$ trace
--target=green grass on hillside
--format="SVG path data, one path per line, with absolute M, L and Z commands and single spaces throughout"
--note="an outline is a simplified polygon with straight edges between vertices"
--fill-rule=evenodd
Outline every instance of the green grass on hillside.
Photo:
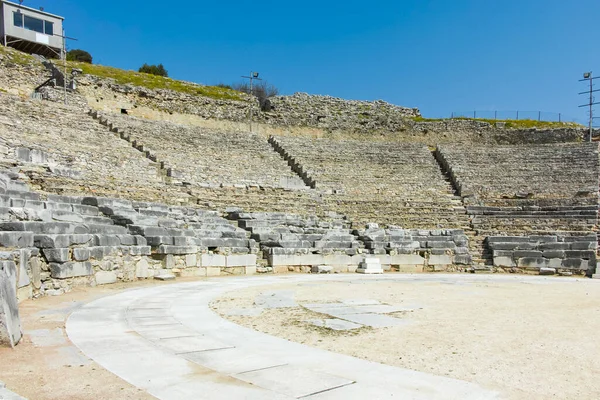
M 9 57 L 11 61 L 17 64 L 23 65 L 27 65 L 38 62 L 34 57 L 28 54 L 0 45 L 0 54 L 3 54 Z
M 215 86 L 205 86 L 179 81 L 169 78 L 131 71 L 122 70 L 117 68 L 78 62 L 67 62 L 68 69 L 79 68 L 86 74 L 93 75 L 103 78 L 111 78 L 120 84 L 126 84 L 144 87 L 151 89 L 166 89 L 193 95 L 202 96 L 215 99 L 224 100 L 245 101 L 245 96 L 239 92 L 234 90 Z M 22 65 L 26 65 L 37 64 L 38 62 L 34 57 L 28 54 L 0 45 L 0 53 L 9 57 L 12 62 Z M 62 61 L 57 60 L 52 61 L 62 70 Z
M 476 118 L 458 117 L 453 120 L 475 121 L 488 123 L 493 126 L 498 122 L 505 124 L 505 128 L 525 129 L 530 128 L 554 128 L 577 127 L 581 127 L 581 125 L 576 123 L 570 122 L 542 121 L 528 119 L 516 120 L 500 120 Z M 430 118 L 416 117 L 412 119 L 417 122 L 429 122 L 450 121 L 450 118 Z
M 240 93 L 234 90 L 215 86 L 206 86 L 193 84 L 159 76 L 149 74 L 123 70 L 116 68 L 79 62 L 68 62 L 69 68 L 77 68 L 82 69 L 83 73 L 100 77 L 114 79 L 117 83 L 127 85 L 127 84 L 152 89 L 166 89 L 193 95 L 203 96 L 215 99 L 241 101 L 245 100 L 244 96 Z

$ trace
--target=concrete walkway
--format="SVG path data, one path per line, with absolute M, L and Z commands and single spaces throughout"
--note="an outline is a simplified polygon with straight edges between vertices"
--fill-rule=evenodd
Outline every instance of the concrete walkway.
M 267 335 L 232 323 L 220 317 L 209 308 L 209 302 L 227 292 L 252 286 L 310 281 L 388 280 L 393 279 L 441 279 L 460 280 L 462 276 L 404 275 L 364 276 L 348 275 L 333 276 L 312 275 L 291 275 L 293 276 L 216 279 L 158 287 L 130 290 L 89 303 L 72 314 L 67 321 L 67 332 L 70 339 L 81 351 L 108 370 L 159 399 L 300 399 L 388 399 L 498 399 L 499 395 L 471 383 L 371 362 L 310 347 Z

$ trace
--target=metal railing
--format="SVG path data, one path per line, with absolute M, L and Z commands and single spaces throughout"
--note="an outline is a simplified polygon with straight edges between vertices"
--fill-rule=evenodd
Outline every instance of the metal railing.
M 472 110 L 474 111 L 452 112 L 450 118 L 482 119 L 503 121 L 504 120 L 531 120 L 551 122 L 571 122 L 582 123 L 582 119 L 564 115 L 563 113 L 536 111 L 522 111 L 518 110 L 514 111 L 497 111 Z

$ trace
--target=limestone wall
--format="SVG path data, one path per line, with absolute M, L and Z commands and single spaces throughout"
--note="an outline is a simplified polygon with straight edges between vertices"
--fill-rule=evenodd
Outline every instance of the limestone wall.
M 487 237 L 487 244 L 493 252 L 493 259 L 494 267 L 512 272 L 538 273 L 549 275 L 557 274 L 566 275 L 592 275 L 596 269 L 598 241 L 596 234 L 592 234 L 585 236 L 548 235 L 544 236 L 515 236 Z

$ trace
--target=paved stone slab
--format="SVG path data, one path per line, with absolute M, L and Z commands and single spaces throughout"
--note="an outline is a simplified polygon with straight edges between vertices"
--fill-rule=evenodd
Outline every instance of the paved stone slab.
M 131 308 L 127 310 L 127 315 L 131 318 L 156 317 L 166 317 L 171 316 L 171 311 L 167 308 Z
M 140 327 L 135 330 L 144 337 L 150 340 L 166 339 L 170 338 L 187 337 L 193 336 L 198 333 L 193 330 L 188 328 L 183 325 L 178 323 L 179 324 L 173 324 L 156 326 L 152 326 Z
M 154 317 L 135 318 L 131 318 L 132 324 L 135 327 L 139 326 L 141 327 L 146 326 L 169 325 L 174 324 L 179 322 L 172 317 L 158 317 L 154 316 Z
M 258 370 L 235 375 L 236 378 L 273 391 L 296 398 L 306 397 L 317 393 L 353 384 L 354 381 L 324 373 L 315 371 L 305 368 L 288 365 Z
M 279 290 L 281 291 L 274 291 L 266 292 L 262 293 L 255 298 L 255 303 L 257 306 L 269 309 L 272 308 L 286 308 L 297 307 L 298 305 L 293 298 L 295 293 L 292 291 Z
M 411 310 L 415 308 L 404 306 L 395 306 L 382 304 L 368 305 L 357 305 L 349 306 L 341 304 L 334 304 L 324 304 L 320 305 L 314 304 L 302 305 L 305 307 L 313 311 L 321 313 L 329 314 L 333 316 L 341 316 L 351 314 L 361 314 L 365 313 L 384 314 Z
M 203 336 L 191 336 L 189 337 L 184 337 L 166 338 L 156 341 L 156 343 L 163 347 L 167 348 L 178 354 L 197 352 L 201 352 L 209 350 L 217 350 L 229 348 L 233 348 L 233 347 L 212 338 Z
M 307 322 L 315 326 L 328 328 L 333 330 L 340 331 L 344 331 L 361 328 L 365 325 L 358 324 L 340 319 L 335 318 L 333 319 L 317 319 L 307 320 Z
M 408 321 L 395 318 L 384 315 L 374 314 L 346 314 L 341 317 L 345 320 L 375 328 L 379 328 L 399 326 L 406 325 Z
M 191 353 L 183 355 L 186 359 L 213 370 L 228 374 L 237 374 L 242 373 L 275 367 L 283 365 L 281 361 L 267 355 L 261 355 L 239 350 L 236 348 L 227 348 L 218 350 Z

